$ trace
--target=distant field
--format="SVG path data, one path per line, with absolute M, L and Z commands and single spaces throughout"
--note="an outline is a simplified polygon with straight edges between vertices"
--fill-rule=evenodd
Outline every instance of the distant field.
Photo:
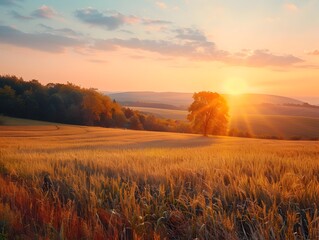
M 46 122 L 44 121 L 40 121 L 25 119 L 17 118 L 2 116 L 0 114 L 0 125 L 15 126 L 23 125 L 25 126 L 30 125 L 30 126 L 34 125 L 38 126 L 47 125 L 57 125 L 57 123 Z
M 242 111 L 233 111 L 230 120 L 230 128 L 234 128 L 240 131 L 248 132 L 252 135 L 263 137 L 270 137 L 275 136 L 281 138 L 289 139 L 294 138 L 294 139 L 301 138 L 312 139 L 319 138 L 319 111 L 316 109 L 307 109 L 295 107 L 288 107 L 282 106 L 270 109 L 264 106 L 262 110 L 258 110 L 251 107 L 248 109 L 242 109 Z M 172 110 L 151 108 L 135 107 L 131 107 L 142 112 L 147 112 L 153 114 L 158 117 L 180 120 L 186 120 L 188 112 L 181 110 Z M 277 115 L 281 112 L 287 115 Z M 303 114 L 307 116 L 298 116 Z
M 187 116 L 188 112 L 185 110 L 175 110 L 165 109 L 155 108 L 139 107 L 135 107 L 127 106 L 127 107 L 138 110 L 138 111 L 146 113 L 150 113 L 156 116 L 156 117 L 163 118 L 186 121 Z
M 319 216 L 317 203 L 319 202 L 319 143 L 308 141 L 283 141 L 226 137 L 203 137 L 198 135 L 99 128 L 64 125 L 31 125 L 27 126 L 0 126 L 0 239 L 190 239 L 196 239 L 276 239 L 279 235 L 286 239 L 319 239 Z
M 319 118 L 314 118 L 294 116 L 268 115 L 255 115 L 252 114 L 248 115 L 242 115 L 232 116 L 230 124 L 231 128 L 240 129 L 241 131 L 248 132 L 256 136 L 269 137 L 274 136 L 279 138 L 292 139 L 297 139 L 301 138 L 308 139 L 319 139 Z

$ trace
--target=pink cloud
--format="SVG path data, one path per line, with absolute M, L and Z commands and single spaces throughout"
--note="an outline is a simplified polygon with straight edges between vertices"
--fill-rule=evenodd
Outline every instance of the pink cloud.
M 308 53 L 308 55 L 312 55 L 319 56 L 319 50 L 315 50 L 313 51 Z
M 48 6 L 44 5 L 37 9 L 38 10 L 33 11 L 32 16 L 35 17 L 41 18 L 50 19 L 56 16 L 58 16 L 57 12 L 52 8 Z
M 167 9 L 167 5 L 163 2 L 157 1 L 156 4 L 156 6 L 162 9 Z
M 283 5 L 284 9 L 291 12 L 295 12 L 299 10 L 299 9 L 295 4 L 291 3 L 287 3 Z

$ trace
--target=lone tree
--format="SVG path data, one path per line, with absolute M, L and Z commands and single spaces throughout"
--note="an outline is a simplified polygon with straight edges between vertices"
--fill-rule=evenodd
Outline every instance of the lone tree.
M 194 101 L 188 109 L 189 113 L 187 117 L 189 121 L 191 121 L 194 132 L 199 132 L 206 136 L 209 134 L 213 134 L 220 135 L 226 134 L 227 130 L 228 120 L 228 106 L 226 100 L 222 96 L 217 93 L 203 91 L 203 92 L 194 93 L 193 97 Z

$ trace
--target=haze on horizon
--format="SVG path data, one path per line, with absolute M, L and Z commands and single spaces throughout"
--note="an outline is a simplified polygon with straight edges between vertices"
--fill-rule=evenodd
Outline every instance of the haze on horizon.
M 204 90 L 235 94 L 246 93 L 263 93 L 310 99 L 318 98 L 319 80 L 319 20 L 317 16 L 319 9 L 319 2 L 314 0 L 294 1 L 279 0 L 261 1 L 250 0 L 243 2 L 231 0 L 221 1 L 213 0 L 184 0 L 164 1 L 148 0 L 126 1 L 52 1 L 0 0 L 0 45 L 1 57 L 0 64 L 1 74 L 10 74 L 20 76 L 26 80 L 37 79 L 42 83 L 57 82 L 65 83 L 68 81 L 83 87 L 92 87 L 107 91 L 164 91 L 191 92 Z

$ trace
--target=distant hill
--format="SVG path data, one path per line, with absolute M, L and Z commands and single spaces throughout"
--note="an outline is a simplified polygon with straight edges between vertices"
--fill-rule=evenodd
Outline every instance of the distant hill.
M 244 94 L 242 95 L 223 95 L 230 102 L 230 129 L 235 129 L 243 134 L 248 133 L 253 136 L 272 138 L 297 139 L 319 139 L 319 108 L 296 99 L 280 96 L 261 94 Z M 124 93 L 109 94 L 110 97 L 123 105 L 140 111 L 144 113 L 150 113 L 160 118 L 180 120 L 185 122 L 188 113 L 187 108 L 192 102 L 192 93 L 156 92 L 126 92 Z
M 248 133 L 253 136 L 269 138 L 298 139 L 319 139 L 319 108 L 309 108 L 303 107 L 260 104 L 261 105 L 253 105 L 246 108 L 242 108 L 234 109 L 230 114 L 230 129 L 235 129 L 239 132 Z M 155 115 L 156 117 L 170 119 L 185 121 L 188 113 L 186 110 L 176 110 L 140 107 L 131 107 L 144 113 L 149 113 Z
M 181 109 L 182 108 L 182 110 L 185 110 L 183 107 L 177 107 L 177 106 L 166 104 L 158 103 L 140 102 L 136 102 L 124 101 L 126 102 L 121 102 L 120 101 L 121 105 L 129 107 L 128 106 L 140 107 L 149 108 L 163 109 L 174 110 L 181 110 Z
M 129 106 L 142 107 L 149 107 L 165 109 L 175 109 L 186 110 L 192 102 L 192 97 L 193 93 L 164 92 L 124 92 L 120 93 L 105 93 L 110 97 L 123 105 Z M 279 96 L 263 94 L 254 94 L 232 95 L 228 95 L 224 95 L 232 104 L 235 103 L 238 105 L 267 104 L 274 104 L 278 105 L 291 104 L 301 105 L 305 102 L 291 98 Z
M 127 105 L 131 105 L 138 102 L 138 107 L 151 107 L 150 104 L 154 104 L 155 109 L 157 104 L 164 104 L 173 106 L 179 109 L 186 109 L 190 105 L 192 101 L 192 97 L 193 93 L 187 93 L 167 92 L 124 92 L 120 93 L 106 94 L 111 98 L 124 105 L 124 103 L 130 103 Z M 170 107 L 166 109 L 173 109 Z M 142 105 L 146 103 L 148 105 Z
M 268 104 L 281 105 L 290 104 L 301 105 L 305 103 L 305 102 L 295 99 L 281 96 L 262 94 L 243 94 L 241 95 L 223 95 L 233 104 L 238 105 L 242 105 L 263 104 Z

